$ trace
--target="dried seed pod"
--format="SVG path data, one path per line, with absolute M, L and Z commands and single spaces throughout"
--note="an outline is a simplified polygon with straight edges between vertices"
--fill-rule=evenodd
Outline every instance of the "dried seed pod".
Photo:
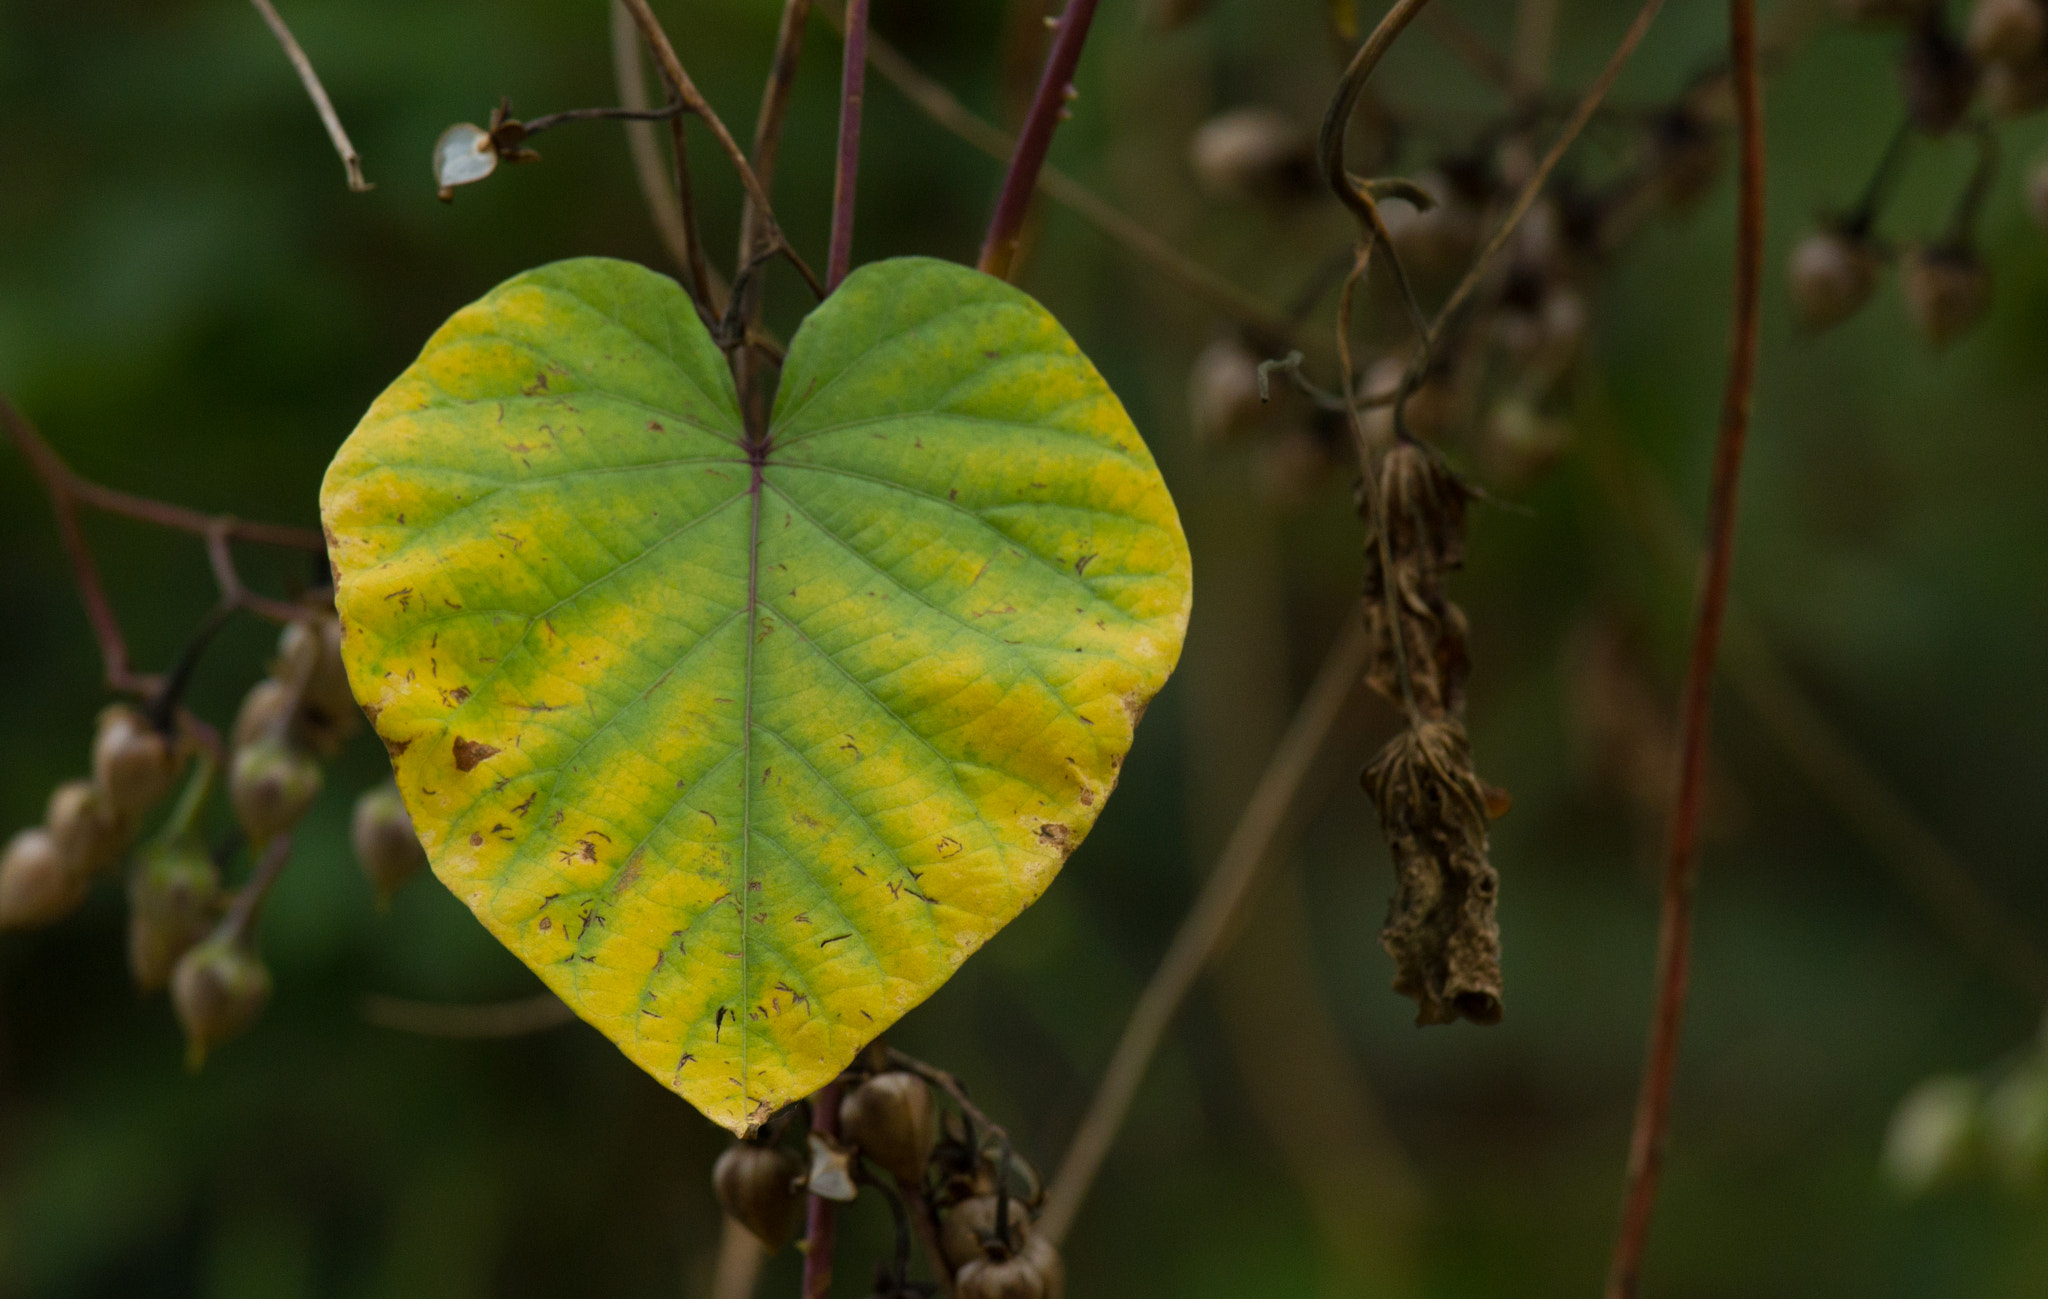
M 2017 1189 L 2028 1190 L 2048 1183 L 2048 1060 L 2036 1058 L 2016 1069 L 1997 1085 L 1985 1102 L 1983 1118 L 1988 1152 L 2001 1174 Z
M 1314 195 L 1320 185 L 1310 132 L 1279 110 L 1268 106 L 1251 106 L 1225 111 L 1202 124 L 1190 141 L 1190 162 L 1198 182 L 1212 195 L 1276 206 L 1292 204 Z
M 281 738 L 261 739 L 234 752 L 229 781 L 230 800 L 238 821 L 251 845 L 259 847 L 297 824 L 322 789 L 323 775 L 317 760 Z
M 68 868 L 53 836 L 46 828 L 36 827 L 17 832 L 0 858 L 0 930 L 38 928 L 55 923 L 76 908 L 89 890 L 90 877 Z
M 1971 248 L 1954 245 L 1921 246 L 1908 253 L 1901 279 L 1911 319 L 1934 349 L 1943 349 L 1980 321 L 1990 305 L 1992 290 L 1991 273 Z
M 1284 507 L 1295 507 L 1307 503 L 1328 480 L 1336 465 L 1329 441 L 1313 428 L 1293 426 L 1278 431 L 1256 445 L 1254 471 L 1261 496 L 1270 503 Z
M 139 710 L 117 703 L 101 713 L 93 753 L 94 778 L 107 815 L 118 822 L 134 823 L 167 794 L 178 772 L 180 759 L 169 737 L 158 731 Z
M 2026 193 L 2028 210 L 2037 224 L 2048 230 L 2048 159 L 2043 159 L 2032 166 L 2026 180 Z
M 991 1241 L 1021 1250 L 1032 1236 L 1028 1208 L 1014 1197 L 1008 1197 L 1004 1219 L 1009 1231 L 999 1238 L 996 1231 L 998 1196 L 989 1193 L 972 1196 L 960 1201 L 944 1211 L 941 1223 L 941 1250 L 952 1267 L 959 1269 L 987 1255 L 986 1244 Z
M 187 1037 L 187 1066 L 196 1070 L 214 1047 L 246 1031 L 262 1013 L 272 990 L 271 974 L 244 937 L 223 927 L 185 952 L 177 962 L 171 977 L 171 996 L 176 1015 Z
M 2048 57 L 2040 57 L 2020 63 L 1996 63 L 1988 66 L 1983 73 L 1983 91 L 1986 107 L 1993 116 L 2006 119 L 2022 117 L 2048 105 Z
M 1725 149 L 1722 133 L 1689 105 L 1682 104 L 1660 114 L 1651 125 L 1650 172 L 1657 196 L 1666 209 L 1673 212 L 1689 209 L 1711 191 L 1723 170 Z
M 842 1099 L 839 1117 L 840 1136 L 898 1179 L 913 1186 L 921 1183 L 937 1137 L 936 1113 L 928 1083 L 913 1073 L 891 1070 L 871 1077 Z
M 129 879 L 129 964 L 134 981 L 143 992 L 153 992 L 168 982 L 179 959 L 210 932 L 220 918 L 222 891 L 219 870 L 209 855 L 193 843 L 150 844 L 140 851 Z
M 771 1253 L 781 1248 L 792 1235 L 803 1196 L 800 1186 L 804 1170 L 795 1156 L 781 1148 L 742 1140 L 728 1148 L 718 1159 L 713 1172 L 714 1189 L 724 1212 L 753 1234 Z
M 1941 7 L 1932 5 L 1916 23 L 1900 67 L 1903 99 L 1914 123 L 1929 134 L 1944 134 L 1962 122 L 1977 89 L 1978 67 L 1948 29 Z
M 1062 1299 L 1064 1292 L 1064 1267 L 1056 1249 L 1042 1237 L 1032 1236 L 1014 1256 L 998 1257 L 998 1250 L 970 1261 L 958 1270 L 956 1288 L 959 1299 Z
M 295 707 L 294 693 L 285 683 L 275 678 L 266 678 L 253 686 L 241 703 L 231 731 L 232 748 L 239 750 L 263 738 L 281 737 L 287 734 Z
M 1381 215 L 1390 239 L 1406 270 L 1415 275 L 1444 275 L 1462 272 L 1476 251 L 1482 228 L 1482 209 L 1487 197 L 1481 175 L 1473 168 L 1457 167 L 1423 173 L 1415 183 L 1437 201 L 1424 212 L 1405 202 L 1384 204 Z
M 1791 300 L 1801 325 L 1817 333 L 1845 321 L 1865 305 L 1874 291 L 1883 258 L 1868 238 L 1849 228 L 1830 226 L 1807 235 L 1795 246 L 1788 260 L 1787 269 Z
M 1235 336 L 1214 340 L 1197 355 L 1190 372 L 1188 396 L 1191 426 L 1197 441 L 1208 445 L 1225 442 L 1258 424 L 1266 412 L 1266 404 L 1260 397 L 1258 371 L 1260 358 Z
M 2039 56 L 2048 42 L 2048 7 L 2039 0 L 1978 0 L 1970 14 L 1966 29 L 1965 44 L 1970 54 L 1983 64 L 2021 63 Z
M 1979 1156 L 1982 1133 L 1983 1090 L 1975 1080 L 1960 1076 L 1943 1076 L 1924 1081 L 1907 1095 L 1895 1112 L 1886 1136 L 1883 1158 L 1885 1171 L 1896 1190 L 1914 1197 L 1957 1180 L 1974 1166 Z
M 428 862 L 400 793 L 394 783 L 387 782 L 360 795 L 351 819 L 351 841 L 359 865 L 374 887 L 380 902 L 385 902 Z
M 80 778 L 60 785 L 52 794 L 47 805 L 45 823 L 68 870 L 87 878 L 112 866 L 127 845 L 127 828 L 111 816 L 93 781 Z
M 303 682 L 296 719 L 299 737 L 320 753 L 331 757 L 358 727 L 363 717 L 351 690 L 340 651 L 341 631 L 338 620 L 330 615 L 321 615 L 287 626 L 280 638 L 277 676 L 286 683 Z
M 1482 457 L 1491 480 L 1512 486 L 1530 482 L 1556 462 L 1570 444 L 1571 427 L 1562 420 L 1542 414 L 1531 400 L 1510 395 L 1497 402 L 1488 414 L 1483 429 Z

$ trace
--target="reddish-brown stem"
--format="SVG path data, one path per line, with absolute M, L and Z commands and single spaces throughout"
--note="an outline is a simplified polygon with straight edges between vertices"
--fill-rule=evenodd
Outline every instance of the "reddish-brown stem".
M 807 1197 L 805 1246 L 801 1299 L 827 1299 L 830 1295 L 836 1224 L 835 1202 L 817 1195 Z M 838 1134 L 838 1117 L 841 1084 L 835 1079 L 812 1097 L 811 1131 L 836 1139 Z
M 1639 1288 L 1642 1262 L 1667 1141 L 1672 1088 L 1686 1000 L 1697 867 L 1698 831 L 1704 799 L 1711 684 L 1727 603 L 1742 459 L 1750 422 L 1757 365 L 1765 205 L 1764 148 L 1754 0 L 1729 0 L 1730 50 L 1741 153 L 1731 356 L 1715 456 L 1697 615 L 1682 700 L 1681 761 L 1662 902 L 1655 1005 L 1646 1066 L 1636 1109 L 1622 1221 L 1607 1285 L 1608 1299 L 1633 1299 Z
M 263 846 L 261 855 L 250 877 L 234 894 L 221 925 L 222 930 L 238 942 L 247 940 L 270 892 L 288 861 L 292 847 L 292 835 L 280 833 Z
M 845 12 L 844 52 L 842 71 L 841 103 L 831 231 L 826 280 L 828 290 L 836 289 L 850 271 L 861 136 L 867 51 L 869 0 L 850 0 Z
M 1070 0 L 1058 23 L 1042 76 L 1016 145 L 978 261 L 979 270 L 999 278 L 1009 278 L 1028 210 L 1055 131 L 1073 95 L 1072 81 L 1097 7 L 1096 0 Z

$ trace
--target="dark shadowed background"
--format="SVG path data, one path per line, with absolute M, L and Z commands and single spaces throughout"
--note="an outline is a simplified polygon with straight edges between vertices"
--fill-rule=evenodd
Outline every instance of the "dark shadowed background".
M 1726 177 L 1691 211 L 1650 223 L 1592 283 L 1592 334 L 1569 408 L 1571 450 L 1474 513 L 1470 565 L 1453 589 L 1473 623 L 1472 736 L 1480 769 L 1516 799 L 1494 832 L 1508 983 L 1504 1024 L 1416 1030 L 1377 942 L 1391 872 L 1355 774 L 1391 720 L 1360 700 L 1311 787 L 1315 811 L 1163 1050 L 1068 1248 L 1074 1296 L 1586 1296 L 1605 1272 L 1650 995 L 1659 835 L 1655 761 L 1679 670 L 1691 592 L 1630 519 L 1661 492 L 1697 527 L 1726 351 L 1733 188 Z M 616 101 L 599 0 L 296 0 L 283 4 L 362 151 L 375 192 L 352 195 L 293 75 L 253 10 L 235 0 L 0 2 L 0 385 L 82 473 L 207 510 L 313 525 L 321 470 L 359 415 L 444 317 L 514 272 L 562 256 L 606 253 L 669 270 L 614 125 L 569 126 L 537 142 L 545 158 L 436 203 L 427 157 L 436 134 L 510 96 L 525 115 Z M 169 1010 L 127 984 L 118 888 L 51 932 L 0 935 L 0 1296 L 704 1296 L 719 1228 L 707 1172 L 725 1136 L 581 1025 L 485 1045 L 407 1037 L 362 1021 L 366 993 L 463 1003 L 527 995 L 539 986 L 434 880 L 421 878 L 381 916 L 346 850 L 347 807 L 384 762 L 367 736 L 337 762 L 263 928 L 278 993 L 261 1024 L 188 1076 Z M 1777 269 L 1814 212 L 1857 191 L 1897 120 L 1894 37 L 1824 24 L 1770 73 L 1771 286 L 1735 589 L 1801 692 L 1946 843 L 2005 919 L 2048 948 L 2048 236 L 2025 218 L 2017 179 L 2045 138 L 2039 119 L 2003 130 L 2007 163 L 1980 228 L 1998 292 L 1988 324 L 1939 357 L 1913 335 L 1891 284 L 1864 315 L 1820 339 L 1796 331 Z M 1897 1098 L 1928 1073 L 1980 1069 L 2024 1044 L 2043 1008 L 1884 865 L 1882 828 L 1845 819 L 1754 693 L 1726 688 L 1670 1174 L 1648 1263 L 1655 1295 L 2037 1296 L 2048 1292 L 2048 1208 L 1981 1186 L 1910 1203 L 1886 1189 L 1878 1155 Z M 1126 402 L 1176 490 L 1196 556 L 1196 608 L 1184 667 L 1147 718 L 1120 791 L 1054 888 L 891 1036 L 959 1074 L 1049 1173 L 1134 1001 L 1359 585 L 1358 526 L 1341 472 L 1272 500 L 1270 456 L 1194 443 L 1185 398 L 1188 365 L 1221 324 L 1209 309 L 1058 208 L 1046 208 L 1020 281 L 1063 320 Z M 1285 302 L 1350 235 L 1329 204 L 1279 214 L 1205 198 L 1188 170 L 1188 135 L 1219 108 L 1266 101 L 1314 122 L 1338 71 L 1319 0 L 1229 0 L 1171 36 L 1147 29 L 1133 0 L 1106 0 L 1053 158 L 1190 254 L 1273 303 Z M 0 830 L 33 821 L 53 784 L 85 769 L 100 668 L 45 502 L 12 452 L 0 455 Z M 856 255 L 974 258 L 1000 169 L 873 81 Z M 1034 64 L 1035 0 L 874 0 L 875 27 L 987 116 L 1012 120 Z M 166 664 L 213 600 L 202 549 L 192 540 L 96 517 L 89 529 L 142 665 Z M 668 0 L 659 7 L 697 81 L 736 129 L 750 125 L 780 6 L 768 0 Z M 1413 121 L 1398 166 L 1417 169 L 1484 126 L 1502 99 L 1418 27 L 1376 84 Z M 776 198 L 792 239 L 823 264 L 839 42 L 819 21 L 804 55 Z M 1672 3 L 1615 92 L 1619 106 L 1654 106 L 1718 56 L 1722 5 Z M 1909 240 L 1940 224 L 1973 156 L 1961 139 L 1917 150 L 1887 232 Z M 1555 78 L 1572 90 L 1600 67 L 1635 5 L 1565 0 Z M 269 629 L 234 625 L 199 672 L 193 707 L 223 723 L 269 650 Z M 738 186 L 701 144 L 697 186 L 715 258 L 729 270 Z M 887 1221 L 871 1199 L 852 1212 L 838 1294 L 862 1294 Z M 1495 42 L 1508 38 L 1509 0 L 1439 0 Z M 280 593 L 310 580 L 303 558 L 251 554 L 250 579 Z M 773 272 L 770 322 L 793 328 L 801 286 Z M 761 1294 L 796 1292 L 789 1255 L 771 1263 Z

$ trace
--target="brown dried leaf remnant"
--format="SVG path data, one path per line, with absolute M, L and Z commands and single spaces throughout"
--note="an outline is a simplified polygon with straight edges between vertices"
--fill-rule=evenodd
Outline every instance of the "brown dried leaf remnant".
M 1406 712 L 1409 726 L 1382 749 L 1362 777 L 1394 859 L 1397 886 L 1380 940 L 1396 963 L 1394 990 L 1417 1001 L 1419 1024 L 1496 1023 L 1502 1017 L 1503 994 L 1496 903 L 1499 879 L 1489 860 L 1486 826 L 1490 807 L 1502 801 L 1474 771 L 1463 721 L 1468 666 L 1466 617 L 1443 593 L 1443 576 L 1463 564 L 1466 487 L 1430 450 L 1404 439 L 1385 452 L 1363 504 L 1368 523 L 1364 616 L 1375 650 L 1365 678 L 1372 687 Z

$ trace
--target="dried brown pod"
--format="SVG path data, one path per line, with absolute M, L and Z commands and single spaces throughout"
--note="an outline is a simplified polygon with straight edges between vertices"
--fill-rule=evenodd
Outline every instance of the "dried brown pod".
M 1452 167 L 1429 171 L 1415 178 L 1415 183 L 1436 201 L 1425 211 L 1404 202 L 1383 204 L 1380 213 L 1396 252 L 1409 273 L 1422 276 L 1460 274 L 1475 254 L 1482 233 L 1484 204 L 1487 197 L 1476 168 Z
M 1209 119 L 1192 136 L 1189 148 L 1190 167 L 1204 190 L 1215 196 L 1273 206 L 1288 206 L 1317 195 L 1320 185 L 1310 131 L 1283 112 L 1270 106 L 1257 105 L 1228 110 Z
M 1808 234 L 1796 244 L 1786 264 L 1791 301 L 1801 326 L 1816 333 L 1829 329 L 1856 314 L 1870 299 L 1883 266 L 1882 254 L 1869 238 L 1852 227 L 1831 225 Z
M 1932 347 L 1940 351 L 1978 323 L 1989 308 L 1992 294 L 1991 272 L 1971 248 L 1953 243 L 1917 247 L 1908 252 L 1902 272 L 1902 285 L 1911 319 Z
M 274 737 L 258 740 L 234 752 L 228 785 L 231 803 L 238 821 L 251 844 L 259 847 L 297 824 L 319 793 L 324 779 L 318 761 L 284 739 Z
M 58 786 L 47 803 L 45 823 L 68 870 L 88 878 L 114 865 L 129 842 L 127 827 L 112 817 L 93 780 L 77 779 Z
M 43 826 L 18 831 L 0 857 L 0 930 L 45 927 L 65 917 L 79 905 L 89 889 L 89 876 L 69 870 L 53 836 Z
M 354 808 L 351 821 L 351 842 L 359 866 L 372 884 L 381 903 L 386 901 L 428 862 L 396 784 L 387 782 L 360 795 Z
M 1572 433 L 1568 422 L 1542 412 L 1532 400 L 1518 396 L 1507 396 L 1496 402 L 1488 413 L 1482 428 L 1480 456 L 1490 483 L 1516 487 L 1530 483 L 1556 463 L 1570 445 Z
M 1915 21 L 1900 67 L 1902 92 L 1910 118 L 1921 130 L 1938 135 L 1950 131 L 1962 121 L 1977 90 L 1979 68 L 1950 30 L 1942 6 L 1932 5 Z
M 960 1268 L 956 1280 L 956 1291 L 960 1299 L 1062 1299 L 1064 1292 L 1064 1268 L 1056 1249 L 1041 1237 L 1034 1236 L 1014 1255 L 1002 1256 L 996 1252 L 971 1260 Z
M 1902 1100 L 1891 1121 L 1884 1141 L 1883 1164 L 1889 1181 L 1900 1193 L 1914 1197 L 1956 1181 L 1974 1169 L 1982 1154 L 1984 1094 L 1978 1081 L 1963 1076 L 1939 1076 L 1920 1083 Z
M 107 815 L 119 821 L 133 823 L 145 815 L 169 790 L 178 773 L 180 758 L 171 738 L 155 728 L 144 714 L 128 705 L 114 704 L 101 713 L 93 751 L 94 778 Z
M 330 614 L 320 614 L 287 626 L 281 635 L 276 676 L 288 684 L 302 684 L 296 718 L 298 738 L 323 755 L 331 757 L 362 723 L 362 715 L 349 685 L 340 651 L 341 631 L 338 620 Z
M 944 1210 L 941 1221 L 941 1250 L 952 1267 L 959 1269 L 986 1256 L 986 1247 L 992 1240 L 1007 1250 L 1022 1250 L 1032 1235 L 1029 1209 L 1015 1197 L 1007 1197 L 1003 1219 L 1008 1231 L 997 1236 L 998 1197 L 992 1193 L 969 1196 Z
M 128 884 L 129 912 L 129 961 L 131 974 L 140 990 L 151 993 L 167 984 L 179 959 L 211 931 L 221 916 L 222 892 L 219 870 L 210 857 L 195 843 L 149 844 L 139 851 Z
M 1282 508 L 1300 507 L 1313 499 L 1329 480 L 1337 465 L 1330 441 L 1314 428 L 1302 425 L 1289 425 L 1257 443 L 1253 468 L 1256 486 L 1262 499 Z
M 1219 445 L 1256 426 L 1268 412 L 1260 393 L 1258 369 L 1261 359 L 1236 336 L 1215 339 L 1198 354 L 1190 370 L 1188 396 L 1191 428 L 1198 443 Z
M 238 750 L 262 738 L 281 738 L 287 734 L 297 703 L 292 688 L 276 678 L 265 678 L 251 688 L 239 707 L 231 732 L 231 746 Z
M 913 1073 L 894 1070 L 874 1075 L 843 1097 L 839 1113 L 840 1137 L 899 1180 L 910 1185 L 921 1185 L 937 1137 L 936 1112 L 928 1083 Z
M 2034 164 L 2030 169 L 2025 182 L 2027 207 L 2031 216 L 2044 230 L 2048 230 L 2048 159 L 2042 159 Z
M 272 987 L 271 975 L 244 935 L 224 924 L 211 935 L 185 952 L 177 962 L 171 978 L 172 1003 L 187 1040 L 187 1064 L 195 1071 L 216 1046 L 246 1031 L 257 1020 L 268 1001 Z
M 1973 57 L 1983 64 L 2022 63 L 2039 57 L 2048 45 L 2048 5 L 2039 0 L 1977 0 L 1970 13 L 1965 30 L 1965 46 Z
M 1380 939 L 1396 964 L 1394 990 L 1415 1000 L 1419 1024 L 1449 1023 L 1461 1018 L 1482 1024 L 1497 1023 L 1503 1014 L 1499 927 L 1496 916 L 1498 877 L 1487 857 L 1488 788 L 1475 775 L 1461 722 L 1447 719 L 1425 721 L 1402 732 L 1379 753 L 1363 775 L 1363 784 L 1375 803 L 1396 869 L 1396 889 Z
M 1397 706 L 1416 708 L 1423 717 L 1462 712 L 1468 664 L 1465 657 L 1463 615 L 1443 596 L 1442 574 L 1463 564 L 1464 518 L 1469 491 L 1433 454 L 1410 442 L 1387 451 L 1377 471 L 1379 499 L 1367 513 L 1366 572 L 1364 616 L 1376 650 L 1367 682 Z
M 1685 211 L 1706 196 L 1717 182 L 1724 168 L 1725 150 L 1722 132 L 1689 104 L 1683 103 L 1658 115 L 1651 124 L 1650 175 L 1659 200 L 1668 211 Z
M 2020 63 L 1995 63 L 1985 68 L 1982 83 L 1985 104 L 1992 116 L 2007 119 L 2025 117 L 2048 104 L 2048 55 Z
M 778 1250 L 790 1241 L 804 1197 L 800 1186 L 805 1171 L 796 1157 L 781 1147 L 743 1140 L 729 1147 L 718 1159 L 713 1172 L 714 1191 L 725 1213 L 755 1236 L 770 1253 Z

